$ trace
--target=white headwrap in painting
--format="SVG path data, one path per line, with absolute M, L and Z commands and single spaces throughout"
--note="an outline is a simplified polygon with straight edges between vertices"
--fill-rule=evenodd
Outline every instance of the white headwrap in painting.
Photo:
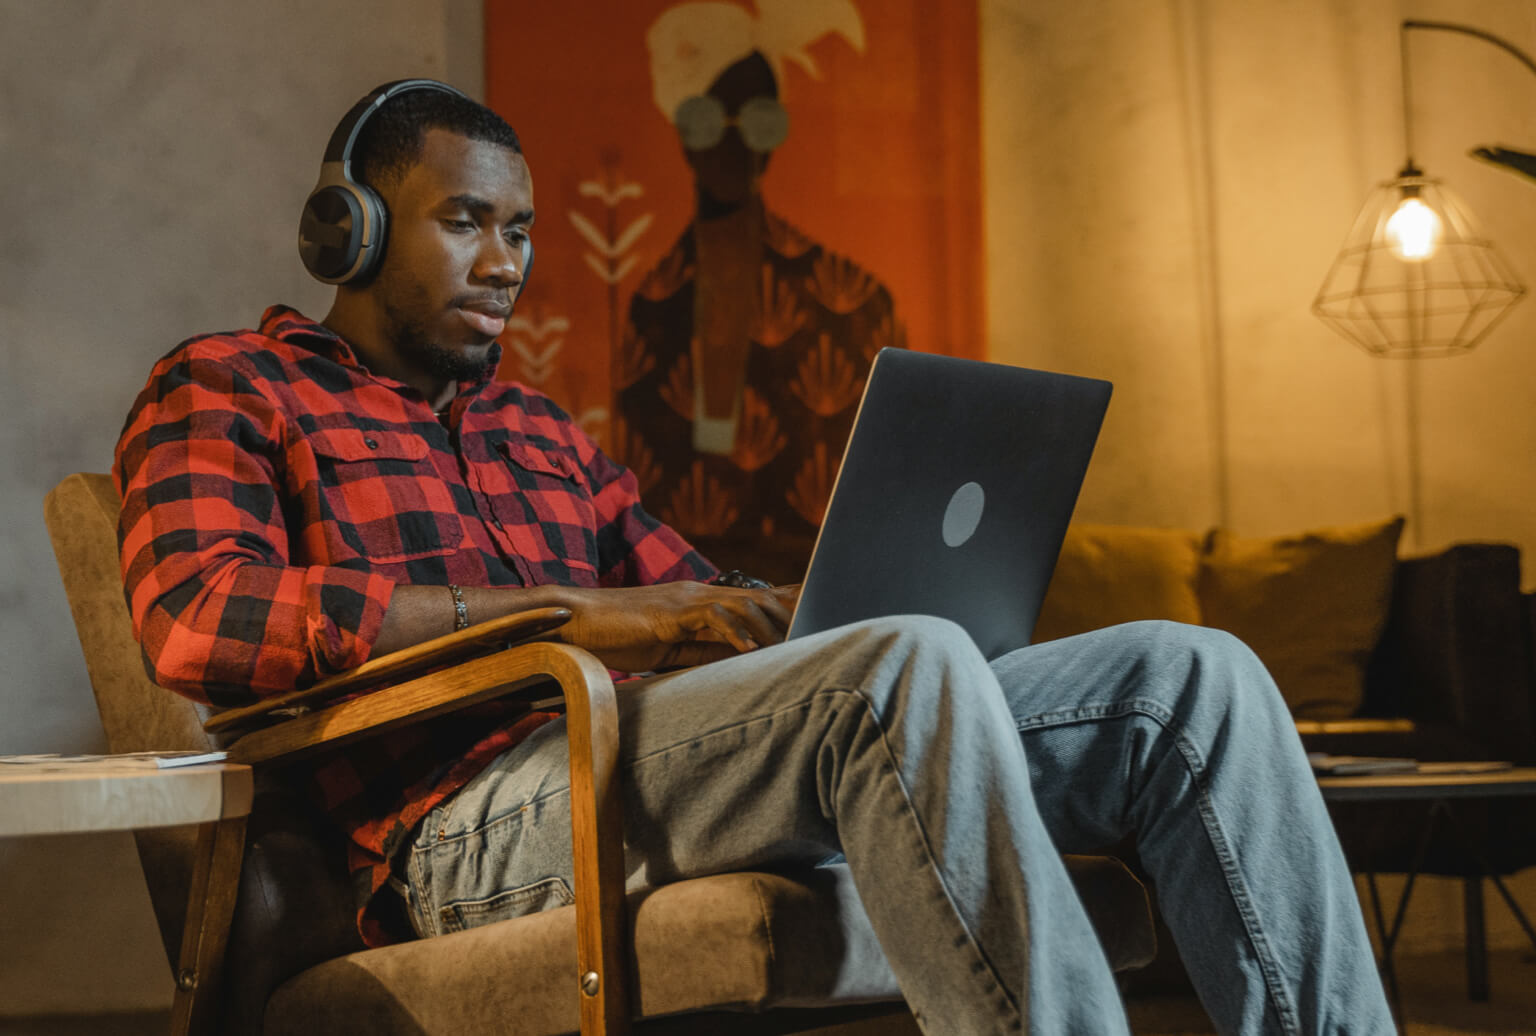
M 781 80 L 784 62 L 793 60 L 814 78 L 820 78 L 819 70 L 805 48 L 829 33 L 839 33 L 861 54 L 865 46 L 862 20 L 852 0 L 756 0 L 757 16 L 736 3 L 701 0 L 676 4 L 658 17 L 647 33 L 655 103 L 671 121 L 679 105 L 689 97 L 703 94 L 721 73 L 756 50 L 763 55 Z

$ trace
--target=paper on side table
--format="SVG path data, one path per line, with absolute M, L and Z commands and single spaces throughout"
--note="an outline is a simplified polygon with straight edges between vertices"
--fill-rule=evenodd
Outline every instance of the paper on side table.
M 178 767 L 225 761 L 227 753 L 223 751 L 198 752 L 192 751 L 169 751 L 165 752 L 145 752 L 104 755 L 96 754 L 40 754 L 0 756 L 0 773 L 8 772 L 11 767 L 24 768 L 27 773 L 57 772 L 79 772 L 91 770 L 158 769 Z

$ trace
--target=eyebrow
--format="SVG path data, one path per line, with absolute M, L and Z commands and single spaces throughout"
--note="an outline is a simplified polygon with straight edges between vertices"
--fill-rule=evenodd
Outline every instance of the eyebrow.
M 483 216 L 494 212 L 495 207 L 490 201 L 471 194 L 456 194 L 445 199 L 443 204 L 464 209 L 477 215 Z M 532 225 L 535 217 L 534 210 L 530 208 L 516 212 L 508 222 L 514 224 Z

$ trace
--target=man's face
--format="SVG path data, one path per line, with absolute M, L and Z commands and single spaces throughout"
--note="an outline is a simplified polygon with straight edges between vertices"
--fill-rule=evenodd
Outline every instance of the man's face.
M 425 134 L 420 160 L 395 184 L 381 190 L 389 215 L 387 249 L 379 275 L 366 289 L 379 308 L 379 327 L 394 364 L 408 371 L 450 381 L 474 376 L 484 369 L 492 342 L 503 331 L 524 272 L 524 245 L 534 219 L 531 178 L 523 156 L 497 145 L 470 139 L 446 130 L 432 129 Z

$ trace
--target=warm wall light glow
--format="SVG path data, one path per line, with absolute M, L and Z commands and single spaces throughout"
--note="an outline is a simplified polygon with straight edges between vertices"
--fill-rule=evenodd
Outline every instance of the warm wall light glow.
M 1433 256 L 1440 239 L 1442 228 L 1440 219 L 1433 210 L 1417 197 L 1405 197 L 1388 220 L 1385 229 L 1387 241 L 1392 252 L 1399 259 L 1411 262 L 1421 262 Z

